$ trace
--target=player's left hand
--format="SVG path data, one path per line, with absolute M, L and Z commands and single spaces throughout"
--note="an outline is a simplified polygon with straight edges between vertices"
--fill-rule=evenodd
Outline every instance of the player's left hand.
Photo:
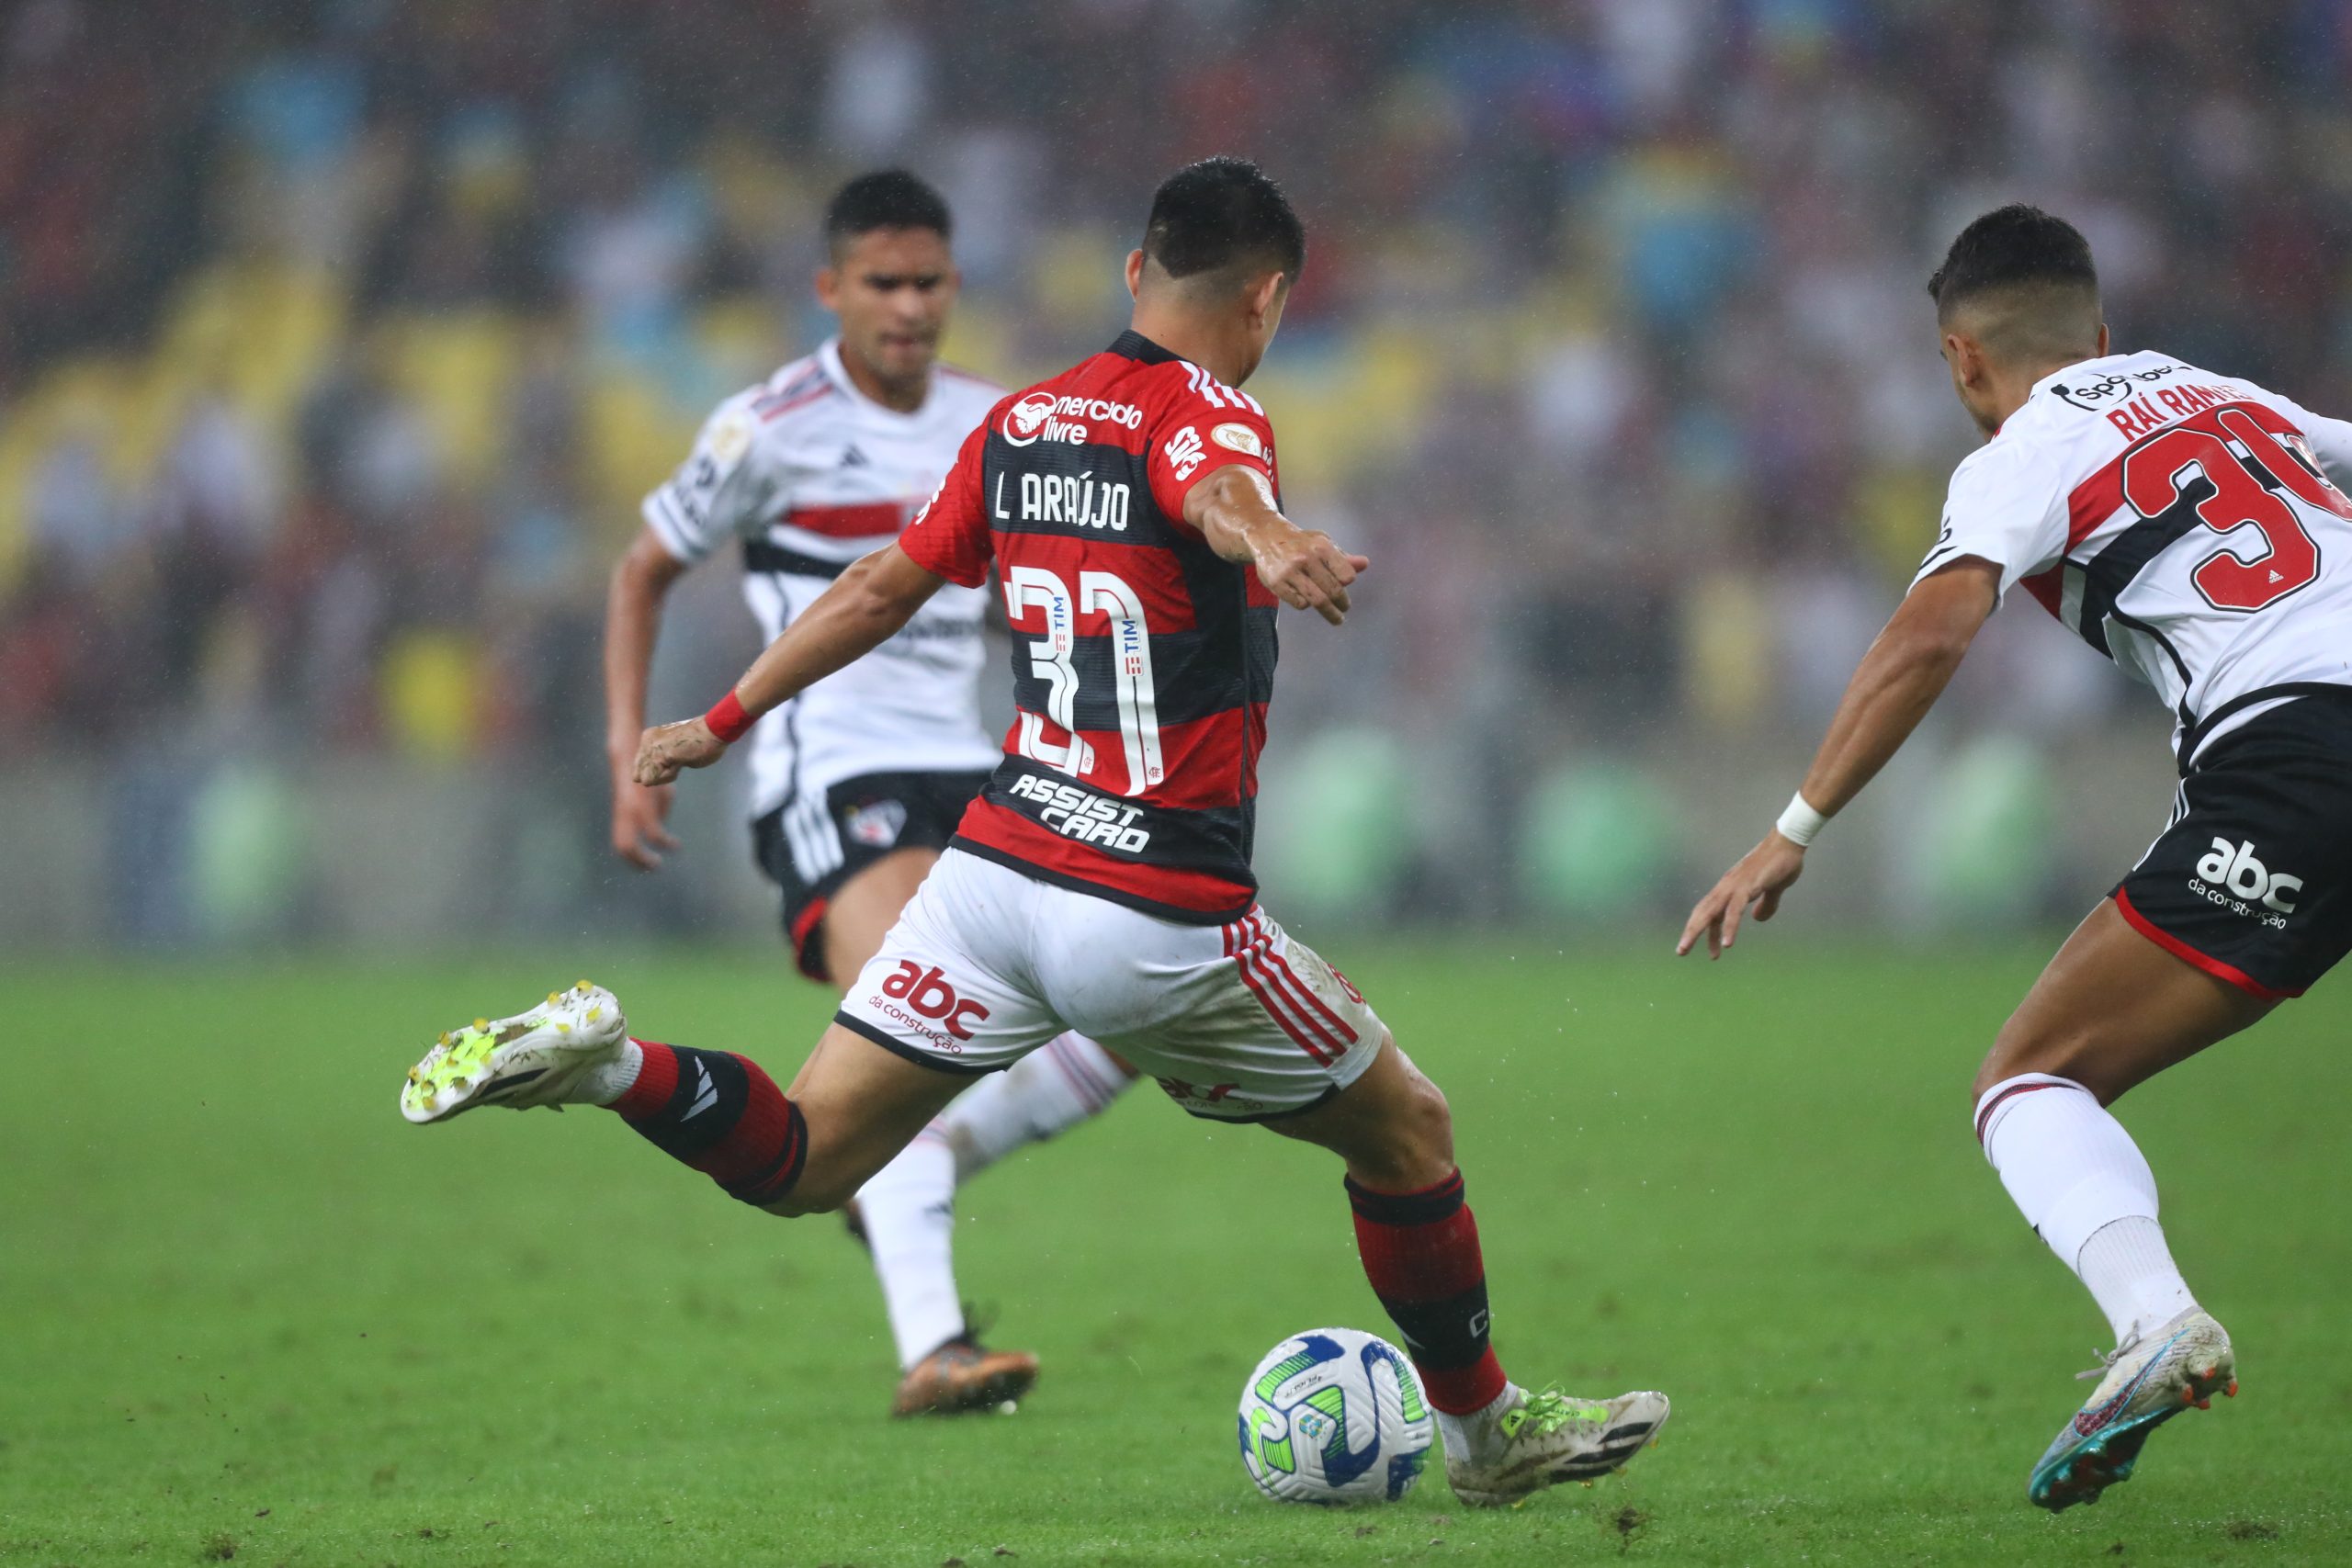
M 1347 589 L 1370 564 L 1366 558 L 1345 551 L 1322 531 L 1292 529 L 1284 534 L 1258 543 L 1252 547 L 1261 580 L 1280 600 L 1295 608 L 1314 610 L 1333 626 L 1341 625 L 1351 605 Z
M 1752 904 L 1757 920 L 1768 920 L 1777 912 L 1782 895 L 1799 879 L 1804 868 L 1805 851 L 1774 830 L 1737 863 L 1693 908 L 1676 948 L 1678 957 L 1690 952 L 1703 931 L 1711 959 L 1718 958 L 1733 945 L 1741 919 Z
M 719 739 L 700 716 L 649 728 L 640 739 L 634 768 L 636 783 L 650 787 L 669 784 L 684 769 L 707 767 L 726 754 L 729 743 Z

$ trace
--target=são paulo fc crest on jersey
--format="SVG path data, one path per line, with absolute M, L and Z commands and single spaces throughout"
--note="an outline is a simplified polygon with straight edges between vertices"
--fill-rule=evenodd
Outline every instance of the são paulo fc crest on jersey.
M 904 802 L 893 799 L 878 801 L 854 808 L 843 816 L 843 831 L 852 841 L 872 848 L 886 849 L 895 844 L 906 826 L 908 812 Z

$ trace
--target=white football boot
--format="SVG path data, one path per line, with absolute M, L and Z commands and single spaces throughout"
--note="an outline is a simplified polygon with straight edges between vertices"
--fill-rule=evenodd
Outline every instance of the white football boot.
M 2129 1480 L 2147 1437 L 2162 1423 L 2189 1408 L 2209 1408 L 2213 1393 L 2233 1397 L 2239 1389 L 2229 1334 L 2208 1314 L 2193 1306 L 2101 1358 L 2102 1367 L 2079 1374 L 2082 1379 L 2101 1378 L 2097 1390 L 2057 1436 L 2031 1472 L 2028 1495 L 2032 1502 L 2055 1513 L 2077 1503 L 2095 1503 L 2105 1487 Z
M 1516 1400 L 1499 1411 L 1460 1419 L 1471 1431 L 1470 1452 L 1460 1452 L 1448 1441 L 1445 1455 L 1447 1479 L 1458 1499 L 1468 1506 L 1497 1506 L 1512 1503 L 1539 1490 L 1570 1481 L 1590 1481 L 1624 1466 L 1642 1448 L 1654 1441 L 1671 1413 L 1668 1399 L 1658 1392 L 1633 1392 L 1606 1400 L 1582 1400 L 1551 1390 L 1532 1393 L 1520 1390 Z
M 441 1035 L 438 1043 L 408 1074 L 401 1093 L 401 1114 L 417 1124 L 443 1121 L 481 1105 L 502 1105 L 516 1109 L 560 1105 L 582 1098 L 576 1091 L 583 1077 L 616 1061 L 627 1038 L 626 1018 L 618 1002 L 609 992 L 582 979 L 569 990 L 549 993 L 545 1002 L 521 1014 L 494 1021 L 477 1018 L 470 1026 Z

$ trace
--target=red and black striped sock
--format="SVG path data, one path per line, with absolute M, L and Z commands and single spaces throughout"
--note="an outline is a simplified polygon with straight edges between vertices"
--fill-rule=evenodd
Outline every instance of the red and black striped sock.
M 1440 1184 L 1399 1195 L 1377 1192 L 1347 1179 L 1359 1249 L 1368 1280 L 1402 1336 L 1432 1406 L 1447 1415 L 1466 1415 L 1485 1408 L 1504 1392 L 1508 1382 L 1489 1342 L 1489 1310 L 1476 1220 L 1464 1200 L 1464 1183 L 1458 1169 Z
M 636 1083 L 610 1106 L 648 1140 L 677 1160 L 711 1177 L 729 1196 L 763 1207 L 788 1191 L 799 1176 L 806 1156 L 807 1134 L 801 1112 L 759 1066 L 740 1055 L 636 1041 L 644 1057 Z

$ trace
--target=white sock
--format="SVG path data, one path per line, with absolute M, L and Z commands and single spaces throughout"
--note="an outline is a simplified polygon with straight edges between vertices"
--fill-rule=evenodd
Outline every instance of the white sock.
M 1977 1103 L 1976 1126 L 1986 1154 L 2020 1212 L 2053 1252 L 2079 1275 L 2110 1321 L 2119 1343 L 2194 1303 L 2169 1256 L 2158 1222 L 2157 1190 L 2152 1170 L 2129 1134 L 2081 1084 L 2048 1075 L 2030 1074 L 2008 1078 L 1988 1089 Z M 2145 1315 L 2168 1301 L 2178 1303 L 2150 1321 Z
M 955 1152 L 958 1185 L 1021 1146 L 1047 1139 L 1103 1111 L 1134 1081 L 1131 1074 L 1102 1047 L 1080 1034 L 1067 1032 L 1020 1060 L 1010 1069 L 983 1080 L 950 1104 L 931 1125 L 947 1138 Z
M 627 1038 L 613 1061 L 600 1065 L 584 1074 L 573 1088 L 574 1102 L 608 1106 L 617 1100 L 634 1085 L 642 1068 L 643 1052 L 635 1038 Z
M 2197 1304 L 2173 1260 L 2160 1225 L 2152 1218 L 2128 1215 L 2099 1229 L 2084 1246 L 2075 1262 L 2076 1272 L 2109 1315 L 2119 1347 Z
M 861 1190 L 856 1198 L 902 1367 L 908 1369 L 967 1328 L 953 1261 L 953 1197 L 960 1184 L 1017 1147 L 1047 1138 L 1102 1111 L 1133 1081 L 1130 1075 L 1102 1048 L 1079 1034 L 1064 1033 L 1000 1074 L 991 1075 L 959 1096 L 897 1157 Z
M 1518 1384 L 1507 1382 L 1503 1392 L 1478 1411 L 1458 1416 L 1433 1410 L 1445 1453 L 1482 1463 L 1498 1452 L 1509 1439 L 1499 1431 L 1499 1419 L 1525 1393 Z
M 956 1184 L 956 1159 L 936 1120 L 858 1191 L 856 1201 L 902 1369 L 910 1369 L 944 1343 L 965 1333 L 967 1326 L 953 1264 L 954 1195 Z

